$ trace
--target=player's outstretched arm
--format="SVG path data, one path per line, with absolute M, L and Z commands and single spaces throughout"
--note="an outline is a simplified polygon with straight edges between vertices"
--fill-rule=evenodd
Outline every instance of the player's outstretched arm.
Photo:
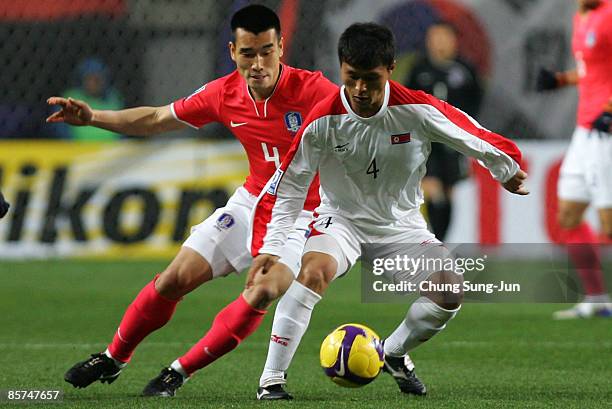
M 278 261 L 279 257 L 274 255 L 268 254 L 261 254 L 255 257 L 247 274 L 245 288 L 250 288 L 253 284 L 256 274 L 266 274 L 269 269 Z
M 49 123 L 56 123 L 63 122 L 71 125 L 80 126 L 90 125 L 126 135 L 144 136 L 181 129 L 187 126 L 173 117 L 170 105 L 159 107 L 138 107 L 115 111 L 94 110 L 85 102 L 71 98 L 51 97 L 46 102 L 52 106 L 58 106 L 60 110 L 52 114 L 45 121 Z
M 48 104 L 52 106 L 59 106 L 61 109 L 49 116 L 46 120 L 46 122 L 51 123 L 63 122 L 72 125 L 79 126 L 90 125 L 93 117 L 93 111 L 89 105 L 82 101 L 71 98 L 52 97 L 47 100 Z
M 528 195 L 529 192 L 524 183 L 528 175 L 523 170 L 519 169 L 517 173 L 511 178 L 507 181 L 501 184 L 505 189 L 512 193 L 520 195 Z

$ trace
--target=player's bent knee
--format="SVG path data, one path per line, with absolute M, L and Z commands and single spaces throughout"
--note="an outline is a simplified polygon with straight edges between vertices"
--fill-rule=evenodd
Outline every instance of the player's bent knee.
M 156 289 L 162 296 L 172 299 L 178 299 L 189 293 L 204 283 L 212 279 L 212 271 L 209 264 L 202 258 L 194 262 L 191 258 L 181 258 L 177 257 L 161 274 L 155 284 Z
M 463 287 L 463 276 L 450 271 L 441 271 L 432 274 L 428 279 L 432 285 L 429 287 L 435 290 L 432 291 L 424 291 L 420 293 L 431 300 L 436 304 L 441 307 L 448 310 L 453 310 L 459 307 L 463 301 L 464 297 Z
M 156 282 L 156 289 L 161 295 L 171 299 L 177 299 L 182 297 L 192 291 L 204 282 L 201 279 L 197 273 L 187 270 L 180 270 L 172 268 L 167 268 L 160 276 Z
M 612 240 L 612 222 L 607 224 L 602 224 L 602 232 L 607 238 Z
M 318 267 L 310 267 L 308 268 L 303 268 L 300 273 L 298 280 L 299 282 L 308 288 L 318 293 L 322 292 L 327 286 L 325 278 L 325 274 L 322 268 Z
M 302 262 L 302 268 L 297 280 L 299 282 L 308 288 L 320 294 L 324 292 L 333 278 L 337 269 L 337 263 L 334 258 L 328 255 L 321 255 L 322 253 L 311 252 L 304 255 Z
M 559 213 L 557 220 L 558 220 L 558 224 L 564 229 L 572 229 L 578 227 L 581 221 L 581 219 L 567 214 Z
M 580 223 L 581 219 L 580 215 L 579 215 L 572 211 L 567 209 L 561 209 L 558 211 L 557 218 L 558 224 L 565 229 L 571 229 L 577 227 Z
M 612 239 L 612 209 L 603 209 L 605 210 L 600 210 L 600 217 L 602 234 L 606 236 L 608 239 Z
M 581 203 L 567 202 L 561 201 L 559 204 L 559 208 L 557 214 L 557 220 L 560 226 L 565 229 L 572 229 L 578 227 L 582 221 L 583 215 L 586 208 L 586 204 Z

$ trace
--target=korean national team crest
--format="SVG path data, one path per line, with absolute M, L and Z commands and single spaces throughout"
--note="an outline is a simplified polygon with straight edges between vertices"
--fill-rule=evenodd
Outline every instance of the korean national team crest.
M 235 221 L 232 215 L 231 215 L 227 213 L 223 213 L 218 218 L 216 223 L 218 228 L 224 230 L 228 229 L 234 225 Z
M 301 114 L 298 112 L 287 112 L 284 117 L 285 123 L 286 126 L 289 132 L 293 133 L 297 133 L 299 130 L 303 122 Z

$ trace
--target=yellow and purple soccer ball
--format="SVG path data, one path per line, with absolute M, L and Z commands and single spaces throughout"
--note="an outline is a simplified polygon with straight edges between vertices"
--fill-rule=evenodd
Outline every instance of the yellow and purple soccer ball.
M 325 374 L 335 383 L 344 387 L 360 387 L 373 381 L 378 375 L 384 363 L 383 347 L 380 338 L 372 329 L 360 324 L 351 323 L 339 326 L 323 340 L 320 351 L 320 362 Z

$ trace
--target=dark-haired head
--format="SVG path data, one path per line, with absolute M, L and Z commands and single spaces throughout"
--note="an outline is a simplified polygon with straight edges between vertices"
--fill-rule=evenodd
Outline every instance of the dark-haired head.
M 245 7 L 237 11 L 231 18 L 231 30 L 235 37 L 236 30 L 240 28 L 251 33 L 256 34 L 267 31 L 271 28 L 275 30 L 278 38 L 280 38 L 281 28 L 280 21 L 276 13 L 266 6 L 254 4 Z
M 365 69 L 369 69 L 380 66 L 384 66 L 388 68 L 393 67 L 395 56 L 395 44 L 392 32 L 387 28 L 375 23 L 355 23 L 348 27 L 342 34 L 339 40 L 338 47 L 338 56 L 341 65 L 344 62 L 356 68 Z
M 363 117 L 370 117 L 376 114 L 383 104 L 386 92 L 386 86 L 395 67 L 394 54 L 394 40 L 391 31 L 386 27 L 373 23 L 356 23 L 347 28 L 340 37 L 338 48 L 338 52 L 340 63 L 340 74 L 344 89 L 344 94 L 356 114 Z
M 257 5 L 251 5 L 241 9 L 235 13 L 231 20 L 231 26 L 234 39 L 228 43 L 231 58 L 236 64 L 237 70 L 246 81 L 252 96 L 258 100 L 263 100 L 269 97 L 273 91 L 280 74 L 280 59 L 283 54 L 283 43 L 280 31 L 280 21 L 275 12 L 265 6 Z

